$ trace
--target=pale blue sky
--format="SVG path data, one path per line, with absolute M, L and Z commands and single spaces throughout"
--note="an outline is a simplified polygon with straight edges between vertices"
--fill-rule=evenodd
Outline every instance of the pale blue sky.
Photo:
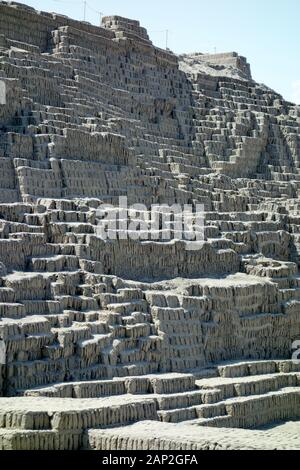
M 253 76 L 257 81 L 262 82 L 279 92 L 287 99 L 300 103 L 300 0 L 149 0 L 87 0 L 86 20 L 94 24 L 99 24 L 99 11 L 107 15 L 116 14 L 138 20 L 147 28 L 154 44 L 165 48 L 165 33 L 159 31 L 170 29 L 169 46 L 175 53 L 190 52 L 214 52 L 235 51 L 247 57 L 251 65 Z M 55 11 L 82 20 L 84 13 L 83 0 L 29 0 L 22 2 L 40 10 Z

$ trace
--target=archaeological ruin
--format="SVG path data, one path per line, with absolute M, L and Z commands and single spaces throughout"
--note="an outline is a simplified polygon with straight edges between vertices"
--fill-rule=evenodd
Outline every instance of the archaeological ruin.
M 0 450 L 239 449 L 300 449 L 300 351 L 300 227 L 300 107 L 284 100 L 278 93 L 253 79 L 248 61 L 237 53 L 178 55 L 154 46 L 140 22 L 116 16 L 103 18 L 101 28 L 57 14 L 37 11 L 20 3 L 0 1 Z M 202 242 L 178 236 L 171 216 L 170 239 L 164 237 L 164 227 L 159 224 L 155 239 L 117 236 L 103 240 L 97 231 L 99 207 L 107 206 L 108 221 L 124 196 L 129 206 L 140 203 L 149 210 L 153 205 L 203 207 Z M 197 230 L 194 211 L 189 222 Z

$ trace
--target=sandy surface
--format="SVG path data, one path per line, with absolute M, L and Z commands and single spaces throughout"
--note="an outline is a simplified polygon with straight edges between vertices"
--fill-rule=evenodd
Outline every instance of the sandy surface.
M 172 450 L 179 449 L 186 445 L 190 448 L 237 450 L 239 449 L 262 450 L 273 450 L 277 449 L 288 450 L 300 450 L 300 421 L 295 421 L 282 423 L 256 430 L 252 430 L 225 428 L 195 427 L 194 426 L 146 421 L 129 426 L 115 429 L 99 430 L 91 430 L 89 433 L 91 441 L 101 443 L 105 438 L 107 443 L 112 439 L 117 448 L 119 443 L 123 445 L 125 440 L 128 446 L 137 445 L 139 441 L 146 448 L 155 450 L 159 440 L 164 448 Z
M 186 73 L 192 74 L 198 73 L 218 77 L 229 77 L 235 79 L 248 81 L 248 78 L 242 71 L 235 67 L 225 64 L 221 64 L 210 63 L 208 58 L 204 56 L 203 58 L 197 53 L 191 54 L 186 54 L 179 56 L 179 65 L 180 69 Z
M 53 413 L 62 411 L 67 412 L 72 411 L 76 411 L 80 412 L 86 410 L 93 410 L 122 405 L 143 403 L 148 402 L 153 402 L 153 395 L 139 396 L 126 394 L 121 396 L 115 396 L 99 398 L 84 399 L 68 398 L 29 397 L 0 398 L 0 410 L 3 412 L 12 412 L 16 411 L 25 413 L 30 411 L 39 412 L 49 412 Z
M 261 285 L 272 284 L 271 278 L 265 278 L 241 273 L 237 273 L 232 275 L 227 275 L 219 277 L 199 278 L 183 278 L 179 277 L 168 280 L 164 280 L 155 282 L 151 282 L 127 281 L 128 286 L 135 287 L 139 287 L 153 291 L 168 290 L 180 293 L 185 289 L 193 285 L 207 287 L 216 287 L 220 288 L 227 287 L 246 287 L 250 285 Z

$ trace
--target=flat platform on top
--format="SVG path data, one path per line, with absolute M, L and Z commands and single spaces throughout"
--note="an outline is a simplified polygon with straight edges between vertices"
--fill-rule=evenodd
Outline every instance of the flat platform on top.
M 240 377 L 216 377 L 201 379 L 196 381 L 198 387 L 203 390 L 214 388 L 218 388 L 218 386 L 227 385 L 232 385 L 254 383 L 258 383 L 265 380 L 275 380 L 285 376 L 286 377 L 294 377 L 298 379 L 298 383 L 300 384 L 300 372 L 293 372 L 289 373 L 281 373 L 267 374 L 255 375 L 251 376 L 251 375 Z
M 88 430 L 87 437 L 91 448 L 97 450 L 133 450 L 137 449 L 146 450 L 265 450 L 300 450 L 300 421 L 292 421 L 281 423 L 255 430 L 250 430 L 227 428 L 196 427 L 192 426 L 151 421 L 144 421 L 128 426 L 102 430 Z
M 73 398 L 59 398 L 37 397 L 18 397 L 0 398 L 0 410 L 3 411 L 11 412 L 15 411 L 23 413 L 30 412 L 45 412 L 54 413 L 62 411 L 64 412 L 73 411 L 81 411 L 89 409 L 96 409 L 124 405 L 151 402 L 155 401 L 151 395 L 147 396 L 129 395 L 127 395 L 98 398 L 79 399 Z
M 182 290 L 187 287 L 194 285 L 206 287 L 216 287 L 221 288 L 234 286 L 247 287 L 250 285 L 256 285 L 258 284 L 263 285 L 272 283 L 272 279 L 267 277 L 263 277 L 242 273 L 233 274 L 217 276 L 217 275 L 209 277 L 194 277 L 188 278 L 180 277 L 169 279 L 163 279 L 159 281 L 152 280 L 146 281 L 133 281 L 127 280 L 126 282 L 128 286 L 132 285 L 134 287 L 141 287 L 146 289 L 148 284 L 151 285 L 151 291 L 156 289 L 159 290 L 163 289 L 174 290 Z

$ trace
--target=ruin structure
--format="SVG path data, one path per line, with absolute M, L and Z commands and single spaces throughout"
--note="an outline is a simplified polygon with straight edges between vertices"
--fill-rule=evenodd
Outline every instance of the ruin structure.
M 179 56 L 154 46 L 139 22 L 116 16 L 103 18 L 102 28 L 14 3 L 0 2 L 0 292 L 0 449 L 191 449 L 300 447 L 300 363 L 292 359 L 293 345 L 300 340 L 300 109 L 266 86 L 255 82 L 246 59 L 236 53 L 211 55 L 196 53 Z M 97 208 L 105 203 L 115 207 L 125 195 L 129 204 L 202 205 L 205 210 L 204 239 L 200 246 L 189 250 L 190 240 L 165 240 L 101 239 L 97 234 Z M 286 422 L 271 430 L 260 429 L 277 421 Z

